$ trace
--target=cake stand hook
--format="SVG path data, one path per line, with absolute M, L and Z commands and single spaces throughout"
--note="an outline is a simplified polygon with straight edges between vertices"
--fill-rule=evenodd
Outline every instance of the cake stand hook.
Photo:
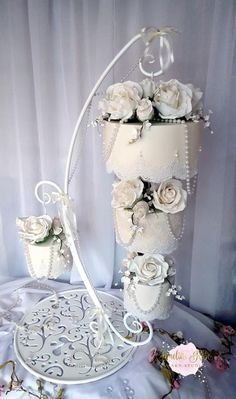
M 144 51 L 144 55 L 139 59 L 139 68 L 142 74 L 152 79 L 163 74 L 169 67 L 174 61 L 174 57 L 173 50 L 171 35 L 170 34 L 174 32 L 177 32 L 174 28 L 170 27 L 166 27 L 158 29 L 152 27 L 148 28 L 143 28 L 141 32 L 142 38 L 146 47 Z M 160 70 L 155 72 L 153 71 L 149 72 L 145 70 L 144 63 L 153 64 L 156 58 L 150 53 L 150 46 L 152 42 L 158 38 L 160 42 L 159 60 L 160 66 Z M 167 53 L 164 58 L 164 52 Z
M 43 180 L 39 182 L 38 182 L 35 187 L 35 196 L 36 198 L 42 205 L 44 207 L 52 202 L 52 196 L 48 193 L 43 191 L 43 192 L 42 196 L 40 193 L 40 189 L 45 185 L 50 186 L 54 189 L 56 189 L 56 192 L 61 193 L 62 193 L 62 189 L 54 182 L 47 180 Z

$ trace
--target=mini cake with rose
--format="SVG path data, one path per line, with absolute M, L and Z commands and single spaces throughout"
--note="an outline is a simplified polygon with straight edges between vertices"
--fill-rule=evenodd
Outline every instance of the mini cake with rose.
M 184 298 L 179 294 L 178 289 L 174 283 L 175 279 L 175 270 L 173 267 L 173 261 L 165 258 L 161 255 L 146 254 L 142 256 L 132 253 L 124 261 L 124 275 L 122 278 L 124 285 L 124 303 L 126 310 L 141 320 L 146 320 L 151 321 L 155 319 L 164 319 L 168 318 L 172 308 L 174 295 L 182 299 Z
M 146 253 L 156 253 L 169 254 L 177 248 L 178 242 L 182 238 L 184 223 L 184 211 L 187 201 L 187 192 L 183 189 L 181 181 L 174 179 L 170 179 L 166 180 L 161 183 L 151 183 L 143 181 L 140 179 L 128 180 L 130 181 L 122 180 L 114 183 L 112 194 L 112 205 L 114 212 L 114 217 L 117 242 L 131 251 Z
M 128 180 L 140 177 L 151 182 L 159 182 L 171 177 L 183 180 L 188 180 L 197 175 L 199 153 L 201 149 L 201 138 L 203 125 L 210 127 L 209 115 L 203 115 L 201 99 L 203 93 L 198 89 L 194 88 L 192 84 L 185 85 L 174 79 L 156 84 L 151 79 L 145 79 L 139 83 L 129 81 L 112 85 L 107 89 L 105 97 L 99 103 L 99 107 L 103 121 L 103 141 L 106 166 L 109 173 L 114 172 L 118 178 Z
M 52 218 L 46 215 L 36 217 L 36 216 L 16 218 L 16 224 L 23 243 L 27 265 L 31 277 L 36 278 L 56 278 L 72 267 L 72 256 L 66 240 L 60 220 L 58 217 Z

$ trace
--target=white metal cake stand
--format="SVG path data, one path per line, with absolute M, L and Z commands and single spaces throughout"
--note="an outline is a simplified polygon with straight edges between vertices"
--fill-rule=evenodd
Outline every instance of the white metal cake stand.
M 37 377 L 58 384 L 78 384 L 90 382 L 106 377 L 123 367 L 131 358 L 135 348 L 125 343 L 112 332 L 112 341 L 97 348 L 90 330 L 91 315 L 94 311 L 94 305 L 85 289 L 78 289 L 61 292 L 58 297 L 58 304 L 55 300 L 55 296 L 51 296 L 39 302 L 23 319 L 15 334 L 15 351 L 20 362 L 28 371 Z M 104 309 L 110 313 L 112 321 L 119 333 L 125 336 L 130 332 L 124 326 L 123 319 L 124 313 L 123 302 L 118 298 L 103 292 L 97 292 L 99 298 L 103 305 Z
M 43 300 L 26 315 L 15 333 L 15 349 L 18 359 L 27 370 L 39 377 L 56 383 L 73 384 L 89 382 L 100 379 L 113 373 L 126 364 L 132 356 L 135 347 L 147 344 L 152 338 L 153 332 L 151 324 L 147 321 L 146 322 L 150 332 L 143 334 L 143 324 L 132 315 L 124 311 L 122 301 L 114 296 L 97 291 L 92 285 L 88 270 L 85 266 L 81 254 L 76 219 L 69 193 L 69 179 L 73 152 L 84 116 L 93 98 L 104 79 L 123 54 L 139 39 L 143 39 L 145 46 L 144 56 L 139 59 L 140 70 L 144 75 L 152 77 L 161 75 L 174 60 L 169 34 L 175 29 L 167 27 L 162 29 L 150 28 L 145 28 L 128 42 L 114 58 L 98 80 L 87 99 L 77 120 L 70 145 L 67 160 L 64 185 L 64 190 L 52 181 L 42 181 L 37 184 L 35 190 L 36 197 L 44 206 L 51 202 L 56 204 L 63 227 L 73 258 L 74 263 L 85 285 L 86 290 L 80 290 L 68 291 L 60 294 L 58 303 L 51 297 Z M 159 56 L 160 70 L 156 72 L 147 72 L 144 68 L 144 62 L 154 63 L 153 57 L 149 52 L 150 44 L 157 38 L 160 42 L 160 52 Z M 44 191 L 45 184 L 53 190 L 50 194 Z

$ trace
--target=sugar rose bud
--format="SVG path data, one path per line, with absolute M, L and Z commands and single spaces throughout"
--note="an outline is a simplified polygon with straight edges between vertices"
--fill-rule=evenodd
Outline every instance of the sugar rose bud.
M 154 115 L 154 112 L 152 104 L 152 102 L 148 99 L 145 98 L 141 100 L 137 108 L 137 111 L 136 111 L 138 119 L 141 121 L 151 120 Z

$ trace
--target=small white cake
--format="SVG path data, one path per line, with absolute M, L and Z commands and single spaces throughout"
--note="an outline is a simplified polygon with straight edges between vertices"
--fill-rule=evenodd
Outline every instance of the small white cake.
M 127 311 L 142 320 L 164 319 L 168 317 L 173 304 L 172 288 L 175 280 L 175 269 L 171 266 L 172 261 L 160 254 L 149 254 L 132 256 L 130 253 L 129 257 L 123 261 L 124 269 L 124 275 L 122 278 L 124 285 L 124 305 Z
M 103 139 L 104 153 L 106 161 L 106 166 L 108 173 L 114 172 L 119 179 L 129 180 L 140 177 L 145 180 L 157 183 L 169 178 L 174 177 L 180 179 L 186 179 L 189 175 L 190 179 L 198 173 L 198 160 L 201 149 L 202 121 L 195 122 L 173 123 L 154 123 L 148 128 L 142 128 L 142 123 L 124 123 L 104 121 L 103 134 Z
M 24 247 L 27 265 L 31 277 L 36 278 L 50 278 L 55 279 L 62 274 L 67 270 L 69 270 L 72 264 L 72 257 L 71 253 L 69 249 L 63 241 L 62 243 L 62 247 L 60 242 L 58 242 L 52 238 L 49 238 L 46 242 L 34 244 L 24 240 Z M 63 256 L 60 252 L 61 248 L 63 251 Z
M 159 320 L 168 318 L 173 305 L 173 296 L 171 295 L 167 296 L 166 294 L 170 286 L 169 282 L 165 280 L 165 282 L 157 285 L 151 286 L 139 283 L 135 284 L 132 288 L 129 284 L 125 283 L 124 286 L 124 305 L 126 310 L 141 320 L 151 321 L 155 319 L 159 319 Z M 169 277 L 171 283 L 174 283 L 174 277 Z
M 24 245 L 25 254 L 28 270 L 32 278 L 56 278 L 70 268 L 73 262 L 71 253 L 69 249 L 60 219 L 57 217 L 52 218 L 47 215 L 40 216 L 20 217 L 16 219 L 16 223 L 19 233 Z
M 132 223 L 132 216 L 133 212 L 131 210 L 121 209 L 115 209 L 114 212 L 116 239 L 119 244 L 125 247 L 130 251 L 145 253 L 154 253 L 169 254 L 178 248 L 178 242 L 182 235 L 184 212 L 179 212 L 175 214 L 167 214 L 162 212 L 158 213 L 150 213 L 140 221 L 139 229 L 135 229 L 135 227 Z

